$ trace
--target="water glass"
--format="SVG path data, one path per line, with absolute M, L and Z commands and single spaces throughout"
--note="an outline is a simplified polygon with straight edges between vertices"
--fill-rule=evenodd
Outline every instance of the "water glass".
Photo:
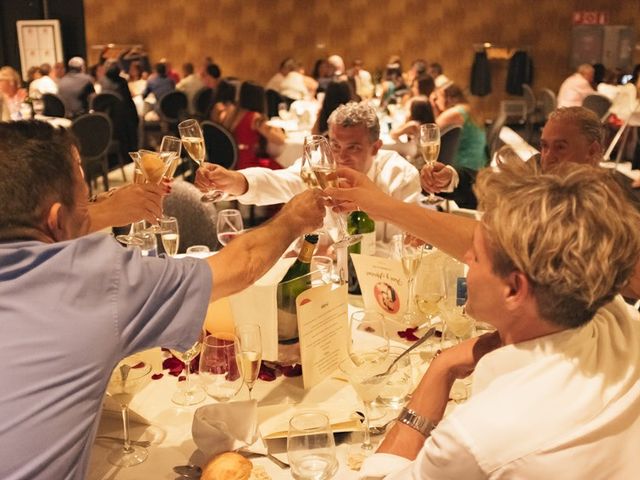
M 178 222 L 175 217 L 167 217 L 160 219 L 161 237 L 162 243 L 165 251 L 169 256 L 173 257 L 178 253 L 179 247 L 179 231 Z
M 287 441 L 287 452 L 293 478 L 300 480 L 323 480 L 331 478 L 337 470 L 338 466 L 336 456 L 334 439 L 328 416 L 324 412 L 314 411 L 308 411 L 294 415 L 290 420 Z
M 194 245 L 186 248 L 186 255 L 198 258 L 205 258 L 209 256 L 210 250 L 208 246 L 204 245 Z
M 239 362 L 240 347 L 238 338 L 234 334 L 224 333 L 215 333 L 204 338 L 202 348 L 199 369 L 199 375 L 207 394 L 219 402 L 226 402 L 235 396 L 243 385 L 243 379 Z
M 395 370 L 390 373 L 378 397 L 378 402 L 393 408 L 403 407 L 413 389 L 413 375 L 410 355 L 406 355 L 395 364 Z M 404 352 L 404 348 L 396 346 L 391 346 L 389 352 L 389 360 L 393 361 L 397 358 Z
M 158 249 L 156 235 L 148 231 L 143 231 L 145 232 L 140 232 L 137 236 L 141 241 L 140 248 L 142 256 L 151 256 L 155 257 L 158 255 L 157 250 Z
M 218 213 L 216 225 L 217 231 L 217 236 L 218 240 L 222 246 L 225 246 L 237 236 L 243 233 L 243 219 L 240 211 L 236 209 L 224 209 Z
M 330 257 L 322 256 L 313 256 L 311 262 L 311 272 L 319 272 L 321 279 L 324 284 L 330 284 L 333 280 L 333 261 Z

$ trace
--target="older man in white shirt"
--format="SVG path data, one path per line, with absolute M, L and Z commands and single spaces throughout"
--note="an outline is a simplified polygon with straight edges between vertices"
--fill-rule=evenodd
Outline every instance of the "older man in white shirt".
M 416 203 L 420 192 L 420 182 L 418 170 L 396 152 L 381 150 L 382 142 L 379 138 L 380 127 L 374 108 L 364 103 L 351 102 L 336 109 L 328 119 L 330 145 L 339 165 L 349 167 L 363 173 L 386 194 L 403 202 Z M 250 168 L 232 172 L 214 164 L 205 163 L 197 172 L 196 185 L 204 191 L 210 188 L 221 190 L 235 196 L 243 204 L 267 205 L 287 202 L 290 198 L 308 188 L 300 176 L 302 160 L 298 159 L 291 167 L 281 170 L 273 170 L 262 168 Z M 398 230 L 383 222 L 376 222 L 376 236 L 378 240 L 388 241 Z
M 594 75 L 594 68 L 588 64 L 583 64 L 578 67 L 577 71 L 563 82 L 560 87 L 557 99 L 557 107 L 566 107 L 581 106 L 584 99 L 588 94 L 596 93 L 592 86 Z
M 408 404 L 374 456 L 366 460 L 361 471 L 361 478 L 414 479 L 577 479 L 592 478 L 621 479 L 636 478 L 640 463 L 636 447 L 640 432 L 640 324 L 637 311 L 628 308 L 618 293 L 628 283 L 640 251 L 640 239 L 637 235 L 640 214 L 628 204 L 616 181 L 603 170 L 587 165 L 560 165 L 555 172 L 541 172 L 535 162 L 524 163 L 516 157 L 506 159 L 499 170 L 486 169 L 479 173 L 476 188 L 484 214 L 481 223 L 470 219 L 455 220 L 449 215 L 415 208 L 384 196 L 366 177 L 344 168 L 339 173 L 352 187 L 326 190 L 346 208 L 356 204 L 377 218 L 392 220 L 414 234 L 458 256 L 466 245 L 464 260 L 469 265 L 467 314 L 493 325 L 498 331 L 460 343 L 435 357 Z M 474 372 L 473 395 L 443 419 L 453 381 Z

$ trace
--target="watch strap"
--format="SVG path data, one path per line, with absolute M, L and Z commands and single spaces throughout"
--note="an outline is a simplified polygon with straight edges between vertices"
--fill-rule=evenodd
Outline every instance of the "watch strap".
M 398 417 L 398 421 L 414 429 L 426 437 L 428 437 L 436 424 L 427 418 L 418 414 L 417 412 L 404 406 Z

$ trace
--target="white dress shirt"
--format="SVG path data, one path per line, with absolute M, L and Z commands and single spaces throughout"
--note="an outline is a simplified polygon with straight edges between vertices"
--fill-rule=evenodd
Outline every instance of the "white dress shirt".
M 200 77 L 194 74 L 190 74 L 179 81 L 176 86 L 176 90 L 184 92 L 186 94 L 188 101 L 188 109 L 190 113 L 195 113 L 193 102 L 195 95 L 205 86 L 200 78 Z
M 458 407 L 433 430 L 414 462 L 391 454 L 375 454 L 366 461 L 361 472 L 362 478 L 413 479 L 541 479 L 560 478 L 564 480 L 624 480 L 638 477 L 640 458 L 638 451 L 640 436 L 640 322 L 637 314 L 618 295 L 611 303 L 599 310 L 594 319 L 584 326 L 498 349 L 481 358 L 474 375 L 473 395 L 465 404 Z
M 307 187 L 300 177 L 301 159 L 297 159 L 294 164 L 284 170 L 273 170 L 262 168 L 249 168 L 241 170 L 248 182 L 248 192 L 236 198 L 243 204 L 267 205 L 287 202 L 291 197 L 304 191 Z M 379 150 L 372 163 L 367 175 L 383 192 L 397 199 L 407 202 L 416 202 L 421 190 L 418 170 L 395 151 Z M 376 222 L 376 236 L 378 240 L 389 241 L 393 233 L 399 233 L 398 229 L 383 222 Z
M 566 79 L 561 85 L 557 98 L 557 107 L 566 107 L 581 106 L 584 98 L 589 94 L 596 93 L 587 79 L 579 73 L 575 73 Z
M 50 77 L 50 76 L 46 75 L 32 81 L 29 85 L 29 97 L 37 99 L 41 98 L 44 93 L 58 94 L 58 87 L 55 81 Z

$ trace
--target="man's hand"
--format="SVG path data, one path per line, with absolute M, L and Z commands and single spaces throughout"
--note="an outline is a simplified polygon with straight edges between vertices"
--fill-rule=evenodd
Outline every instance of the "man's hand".
M 332 187 L 327 188 L 323 191 L 333 200 L 335 211 L 352 211 L 358 209 L 366 211 L 368 215 L 375 219 L 380 219 L 384 211 L 389 208 L 391 198 L 385 194 L 364 174 L 349 168 L 343 167 L 337 169 L 336 173 L 339 178 L 340 183 L 340 187 L 336 188 Z
M 488 353 L 502 346 L 501 340 L 497 331 L 464 341 L 455 346 L 443 351 L 434 361 L 438 363 L 441 368 L 445 368 L 453 379 L 465 378 L 472 373 L 480 359 Z
M 210 163 L 203 163 L 196 172 L 195 186 L 203 192 L 213 189 L 222 191 L 234 196 L 238 196 L 244 194 L 248 189 L 248 184 L 246 179 L 242 173 L 236 171 L 228 170 L 221 166 Z
M 166 185 L 146 184 L 129 184 L 116 189 L 109 196 L 89 205 L 89 212 L 91 219 L 91 231 L 96 231 L 108 227 L 126 225 L 143 219 L 154 224 L 162 214 L 162 197 L 171 190 Z
M 425 165 L 420 172 L 421 181 L 421 185 L 424 190 L 430 193 L 439 193 L 450 184 L 453 176 L 451 169 L 447 168 L 444 164 L 437 162 L 433 166 Z
M 325 214 L 325 199 L 322 191 L 318 189 L 309 189 L 293 197 L 283 208 L 277 217 L 281 221 L 285 222 L 288 228 L 296 232 L 300 235 L 309 233 L 322 227 Z

